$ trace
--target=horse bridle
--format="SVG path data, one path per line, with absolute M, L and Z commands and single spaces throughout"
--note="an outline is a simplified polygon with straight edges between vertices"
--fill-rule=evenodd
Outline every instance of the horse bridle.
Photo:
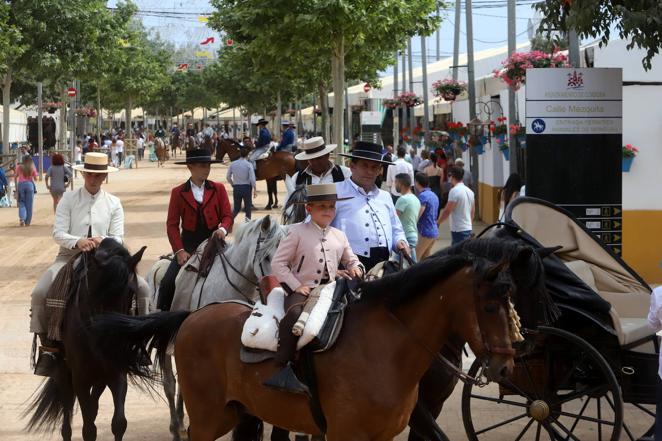
M 389 311 L 389 315 L 393 318 L 408 335 L 411 339 L 424 349 L 436 360 L 446 367 L 461 381 L 465 383 L 469 383 L 478 387 L 485 387 L 489 382 L 482 381 L 483 373 L 487 366 L 484 356 L 481 368 L 476 376 L 474 377 L 466 373 L 438 351 L 433 350 L 407 327 L 396 315 Z M 476 310 L 476 317 L 481 336 L 481 342 L 485 351 L 483 355 L 497 354 L 514 356 L 517 352 L 511 347 L 492 347 L 486 340 L 484 332 L 480 326 L 478 306 L 479 304 L 479 290 L 474 286 L 473 292 L 474 302 L 474 306 Z
M 235 273 L 247 282 L 257 288 L 259 286 L 258 282 L 249 279 L 231 263 L 224 250 L 219 249 L 217 254 L 220 260 L 228 282 L 233 289 L 252 302 L 251 298 L 247 296 L 231 281 L 228 267 Z M 262 237 L 261 232 L 258 237 L 255 250 L 252 261 L 252 267 L 254 268 L 258 253 L 260 250 L 262 243 L 267 239 Z M 261 274 L 258 278 L 265 276 L 266 274 L 262 265 L 262 261 L 259 261 L 257 265 Z

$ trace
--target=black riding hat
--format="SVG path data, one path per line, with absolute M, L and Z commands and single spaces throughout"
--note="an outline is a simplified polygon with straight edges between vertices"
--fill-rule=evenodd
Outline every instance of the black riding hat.
M 175 162 L 175 164 L 182 165 L 198 163 L 219 163 L 223 162 L 213 159 L 212 158 L 210 152 L 206 149 L 200 149 L 186 150 L 186 161 L 181 161 Z
M 363 159 L 381 163 L 387 165 L 392 165 L 393 163 L 382 159 L 382 146 L 374 143 L 362 141 L 358 141 L 355 145 L 354 149 L 347 153 L 339 153 L 339 155 L 355 159 Z

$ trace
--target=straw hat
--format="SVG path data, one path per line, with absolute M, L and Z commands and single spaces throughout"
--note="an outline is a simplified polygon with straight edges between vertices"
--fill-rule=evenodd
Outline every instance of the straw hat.
M 108 155 L 104 153 L 90 152 L 84 155 L 84 163 L 80 165 L 73 166 L 74 170 L 92 173 L 107 173 L 116 172 L 120 169 L 108 165 Z
M 353 198 L 352 196 L 348 197 L 338 198 L 335 183 L 328 184 L 314 184 L 306 186 L 306 199 L 299 202 L 293 202 L 296 204 L 305 204 L 313 202 L 340 201 L 351 199 Z
M 307 160 L 323 156 L 329 153 L 334 150 L 338 146 L 335 144 L 325 145 L 324 138 L 318 136 L 305 140 L 301 148 L 301 152 L 296 155 L 295 158 L 297 160 Z

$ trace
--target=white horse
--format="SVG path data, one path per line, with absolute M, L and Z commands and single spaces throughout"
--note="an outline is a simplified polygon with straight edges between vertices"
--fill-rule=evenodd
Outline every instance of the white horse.
M 233 300 L 254 303 L 258 297 L 257 286 L 259 278 L 271 274 L 271 260 L 281 239 L 285 236 L 287 227 L 280 225 L 271 215 L 241 225 L 236 229 L 233 242 L 226 248 L 217 252 L 206 278 L 199 274 L 205 269 L 200 267 L 200 261 L 207 242 L 203 242 L 185 265 L 180 270 L 176 278 L 175 291 L 171 310 L 195 310 L 215 302 Z M 185 434 L 183 401 L 181 395 L 176 395 L 176 381 L 171 358 L 167 358 L 164 368 L 164 390 L 169 404 L 171 416 L 170 430 L 174 441 L 180 441 Z M 157 305 L 158 287 L 170 260 L 162 259 L 154 264 L 147 278 L 149 284 L 154 287 L 152 305 Z

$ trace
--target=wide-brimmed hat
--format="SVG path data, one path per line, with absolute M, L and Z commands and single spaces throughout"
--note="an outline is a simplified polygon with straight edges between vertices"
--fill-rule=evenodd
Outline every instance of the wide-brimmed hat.
M 93 173 L 107 173 L 116 172 L 120 169 L 108 165 L 108 155 L 104 153 L 89 152 L 84 155 L 84 163 L 82 164 L 73 166 L 73 169 L 79 171 Z
M 261 118 L 257 121 L 256 125 L 264 124 L 268 124 L 269 122 L 269 121 L 263 118 Z
M 339 153 L 339 155 L 355 159 L 363 159 L 372 161 L 377 162 L 388 165 L 392 165 L 393 162 L 386 161 L 382 159 L 382 146 L 378 144 L 369 142 L 361 141 L 357 141 L 352 151 L 348 153 Z
M 210 152 L 206 149 L 195 149 L 191 150 L 186 150 L 186 161 L 181 161 L 175 162 L 175 164 L 182 165 L 200 163 L 218 163 L 223 162 L 218 160 L 212 159 Z
M 352 199 L 353 196 L 338 198 L 336 190 L 336 186 L 333 182 L 328 184 L 313 184 L 306 186 L 306 196 L 305 200 L 293 203 L 298 204 L 305 204 L 313 202 L 343 201 L 344 200 Z
M 295 158 L 297 160 L 307 160 L 312 159 L 323 156 L 329 153 L 335 149 L 338 146 L 335 144 L 326 145 L 324 140 L 322 136 L 318 136 L 305 140 L 301 148 L 301 152 L 296 155 Z

